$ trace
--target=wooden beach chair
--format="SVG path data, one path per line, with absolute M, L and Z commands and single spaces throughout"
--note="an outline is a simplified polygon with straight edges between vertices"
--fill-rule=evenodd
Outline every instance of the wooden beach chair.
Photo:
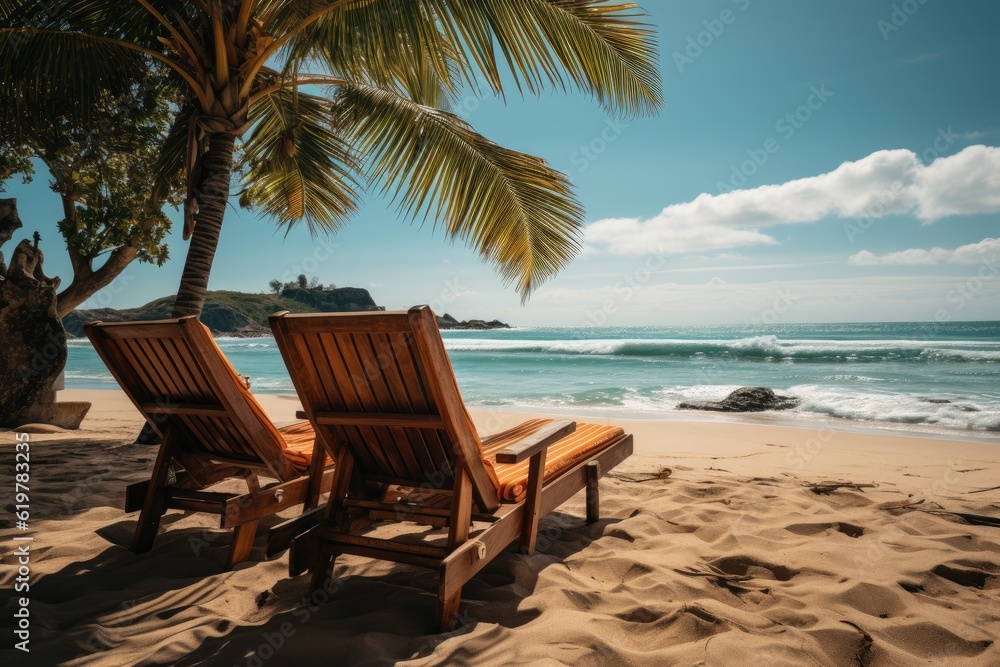
M 86 333 L 114 378 L 162 440 L 150 481 L 130 485 L 126 491 L 126 512 L 141 510 L 131 549 L 139 553 L 151 549 L 161 517 L 168 508 L 220 514 L 220 527 L 236 529 L 226 562 L 227 569 L 249 557 L 259 519 L 298 505 L 311 509 L 318 505 L 321 493 L 330 491 L 334 476 L 321 447 L 314 457 L 315 434 L 307 421 L 277 429 L 213 340 L 209 330 L 194 317 L 149 322 L 115 323 L 92 322 L 84 326 Z M 249 491 L 243 495 L 199 490 L 229 477 L 244 477 Z M 168 483 L 172 458 L 185 468 L 174 483 Z M 260 475 L 277 481 L 261 488 Z
M 463 402 L 432 311 L 424 305 L 405 312 L 306 315 L 274 314 L 269 321 L 309 421 L 336 464 L 329 504 L 271 529 L 269 554 L 290 546 L 290 575 L 312 570 L 314 590 L 325 584 L 333 559 L 340 554 L 351 554 L 427 567 L 439 571 L 436 622 L 446 630 L 456 623 L 462 586 L 517 538 L 528 555 L 535 550 L 539 520 L 581 490 L 587 489 L 587 521 L 598 520 L 598 478 L 632 454 L 632 437 L 618 427 L 579 424 L 566 420 L 534 420 L 486 439 L 480 439 Z M 408 535 L 386 540 L 356 530 L 368 520 L 407 521 L 448 528 L 447 535 Z

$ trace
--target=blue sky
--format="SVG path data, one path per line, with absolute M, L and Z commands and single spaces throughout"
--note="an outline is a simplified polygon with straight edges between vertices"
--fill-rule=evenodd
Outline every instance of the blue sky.
M 461 318 L 499 318 L 520 325 L 664 325 L 721 323 L 996 319 L 1000 313 L 1000 148 L 1000 4 L 990 0 L 939 0 L 807 2 L 796 0 L 646 0 L 642 3 L 659 31 L 665 106 L 657 117 L 616 121 L 580 93 L 547 93 L 538 98 L 464 99 L 457 110 L 483 134 L 507 146 L 539 155 L 570 176 L 587 211 L 586 253 L 536 292 L 526 305 L 465 247 L 400 219 L 388 203 L 372 194 L 351 226 L 333 239 L 312 239 L 304 226 L 285 237 L 271 222 L 233 207 L 227 216 L 210 288 L 263 292 L 270 278 L 289 279 L 301 271 L 337 285 L 368 287 L 378 303 L 393 309 L 424 302 Z M 134 306 L 176 290 L 186 249 L 177 227 L 169 242 L 172 258 L 163 269 L 136 264 L 88 305 Z M 69 265 L 55 229 L 61 206 L 40 172 L 33 185 L 10 184 L 7 196 L 17 197 L 26 235 L 38 228 L 46 242 L 46 271 L 70 279 Z

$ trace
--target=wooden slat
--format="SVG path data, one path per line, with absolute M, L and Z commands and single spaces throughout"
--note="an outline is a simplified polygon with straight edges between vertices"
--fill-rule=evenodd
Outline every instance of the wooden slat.
M 555 420 L 530 435 L 524 437 L 496 454 L 496 462 L 506 464 L 517 464 L 533 456 L 550 445 L 573 433 L 576 428 L 576 422 L 571 420 Z
M 161 394 L 174 401 L 179 401 L 185 398 L 184 394 L 175 384 L 169 367 L 165 367 L 163 362 L 157 353 L 158 341 L 154 344 L 153 340 L 142 338 L 135 338 L 131 342 L 137 349 L 142 351 L 151 374 L 158 383 Z
M 234 526 L 274 514 L 304 503 L 308 489 L 308 477 L 299 478 L 241 496 L 228 498 L 225 504 L 221 527 L 226 528 Z M 326 470 L 321 483 L 321 492 L 330 492 L 334 479 L 334 470 L 331 468 Z
M 425 306 L 411 309 L 408 314 L 419 355 L 418 360 L 425 370 L 424 374 L 446 425 L 446 430 L 459 460 L 471 476 L 473 494 L 479 507 L 485 512 L 493 512 L 501 503 L 496 488 L 481 459 L 481 449 L 478 438 L 469 421 L 432 311 Z
M 344 504 L 349 507 L 353 507 L 365 509 L 378 510 L 389 513 L 395 513 L 398 519 L 400 514 L 410 515 L 411 514 L 419 514 L 440 517 L 446 519 L 450 518 L 451 510 L 446 508 L 426 507 L 420 505 L 403 503 L 388 503 L 382 502 L 351 499 L 347 499 Z
M 424 386 L 417 369 L 416 352 L 411 346 L 412 334 L 398 333 L 385 336 L 395 355 L 396 366 L 410 404 L 415 412 L 426 413 L 438 413 L 432 394 Z M 441 470 L 454 460 L 453 448 L 443 439 L 444 431 L 427 431 L 421 433 L 427 451 L 428 461 L 427 470 Z
M 110 340 L 130 339 L 140 337 L 151 339 L 168 338 L 176 337 L 176 333 L 162 326 L 163 323 L 175 323 L 177 320 L 160 320 L 162 321 L 134 322 L 128 322 L 100 323 L 101 329 Z
M 196 361 L 192 356 L 190 349 L 182 340 L 171 339 L 164 341 L 164 345 L 170 349 L 175 371 L 181 381 L 187 388 L 187 396 L 190 403 L 211 403 L 210 387 Z
M 443 559 L 449 552 L 448 548 L 399 541 L 382 539 L 361 535 L 352 535 L 325 528 L 320 529 L 318 537 L 324 542 L 335 544 L 339 547 L 343 545 L 354 545 L 383 550 L 389 550 L 396 553 L 404 553 L 418 555 L 433 558 Z
M 216 500 L 201 498 L 168 498 L 166 502 L 167 509 L 176 509 L 188 512 L 196 512 L 222 515 L 224 512 L 224 504 Z
M 197 404 L 185 403 L 187 404 L 167 404 L 148 402 L 141 404 L 141 409 L 149 414 L 167 414 L 213 416 L 223 416 L 228 414 L 227 410 L 221 405 Z
M 408 414 L 421 413 L 427 413 L 426 409 L 417 409 L 411 400 L 400 370 L 397 351 L 393 350 L 388 334 L 377 333 L 368 336 L 373 348 L 373 352 L 380 361 L 379 366 L 391 393 L 394 397 L 399 410 Z M 421 470 L 431 470 L 435 468 L 434 461 L 428 446 L 428 436 L 436 437 L 435 433 L 426 433 L 419 428 L 415 430 L 410 429 L 402 432 L 402 436 L 407 438 L 416 457 Z M 398 352 L 408 354 L 408 350 L 403 349 Z M 443 421 L 439 429 L 444 428 Z
M 345 334 L 376 331 L 381 332 L 400 332 L 409 330 L 409 326 L 405 312 L 383 312 L 382 313 L 360 314 L 356 313 L 344 314 L 321 313 L 295 316 L 295 332 L 301 334 L 309 334 L 330 333 Z
M 141 389 L 150 396 L 164 397 L 168 395 L 168 391 L 158 374 L 156 369 L 148 358 L 145 352 L 135 339 L 120 339 L 119 344 L 120 348 L 129 360 L 130 367 L 136 372 L 142 385 Z
M 418 487 L 429 482 L 426 478 L 418 479 L 411 479 L 386 475 L 373 474 L 369 473 L 365 475 L 367 479 L 375 482 L 387 484 L 392 484 L 404 486 Z
M 393 426 L 424 429 L 442 429 L 444 425 L 439 415 L 372 412 L 322 412 L 316 412 L 315 423 L 329 425 L 362 425 Z
M 372 412 L 379 412 L 383 409 L 376 398 L 374 386 L 368 378 L 357 352 L 352 335 L 348 333 L 332 334 L 333 339 L 342 359 L 363 411 Z M 406 458 L 400 451 L 391 432 L 382 427 L 372 425 L 371 430 L 385 459 L 390 466 L 386 473 L 405 476 L 414 474 L 408 465 Z
M 329 334 L 305 337 L 314 359 L 319 359 L 309 369 L 326 367 L 330 372 L 323 377 L 323 386 L 337 388 L 348 411 L 359 412 L 364 411 L 364 402 L 358 394 L 335 338 Z M 391 474 L 393 469 L 380 447 L 367 447 L 365 443 L 377 445 L 379 441 L 376 432 L 366 425 L 358 425 L 347 431 L 347 440 L 355 454 L 356 459 Z
M 334 555 L 345 554 L 406 564 L 431 569 L 435 569 L 439 567 L 442 561 L 442 557 L 411 553 L 389 548 L 380 548 L 362 545 L 339 543 L 328 543 L 324 542 L 320 548 L 325 553 Z
M 389 388 L 383 369 L 384 361 L 379 359 L 376 353 L 369 334 L 352 334 L 350 337 L 353 349 L 379 412 L 383 414 L 399 414 L 399 405 L 405 403 L 405 395 L 398 401 Z M 398 426 L 388 425 L 388 432 L 379 430 L 386 435 L 390 448 L 397 452 L 410 476 L 419 476 L 423 469 L 417 457 L 407 431 Z

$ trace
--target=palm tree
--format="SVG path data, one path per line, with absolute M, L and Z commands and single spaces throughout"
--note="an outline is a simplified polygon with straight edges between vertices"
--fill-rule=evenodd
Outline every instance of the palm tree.
M 568 263 L 579 250 L 583 213 L 566 177 L 536 157 L 503 148 L 480 135 L 448 108 L 465 90 L 503 95 L 505 85 L 533 94 L 547 84 L 581 89 L 617 115 L 640 115 L 656 111 L 661 99 L 654 36 L 635 5 L 591 0 L 65 0 L 61 2 L 0 0 L 0 85 L 16 87 L 30 113 L 45 113 L 45 88 L 58 84 L 85 99 L 101 88 L 136 80 L 153 60 L 169 67 L 185 99 L 158 163 L 164 181 L 186 170 L 184 237 L 190 244 L 173 315 L 201 314 L 235 169 L 243 178 L 242 204 L 263 210 L 288 227 L 304 221 L 312 231 L 337 231 L 358 208 L 357 191 L 369 184 L 394 197 L 403 213 L 415 220 L 432 218 L 448 237 L 465 241 L 526 299 L 532 290 Z

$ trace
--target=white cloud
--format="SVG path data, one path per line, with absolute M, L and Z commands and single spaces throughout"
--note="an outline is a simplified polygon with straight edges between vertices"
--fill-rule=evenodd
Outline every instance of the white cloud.
M 723 286 L 729 284 L 724 280 L 717 276 L 710 279 L 707 283 L 707 285 L 712 286 Z
M 379 282 L 370 282 L 370 287 L 376 288 L 383 287 L 385 283 Z
M 929 165 L 924 165 L 915 153 L 904 149 L 879 151 L 855 162 L 846 162 L 831 172 L 775 185 L 768 185 L 716 195 L 702 194 L 692 201 L 668 206 L 651 219 L 615 218 L 600 220 L 587 227 L 586 244 L 606 249 L 614 254 L 639 255 L 655 251 L 666 253 L 689 253 L 777 243 L 776 239 L 759 229 L 777 225 L 815 222 L 828 217 L 855 218 L 911 214 L 928 223 L 947 216 L 1000 212 L 1000 148 L 978 145 L 969 147 L 952 156 L 937 159 Z
M 914 187 L 919 207 L 919 215 L 926 223 L 952 215 L 967 215 L 1000 211 L 1000 148 L 979 145 L 970 147 L 953 156 L 938 159 L 918 173 Z
M 970 265 L 991 262 L 995 263 L 1000 252 L 1000 238 L 988 238 L 977 243 L 965 245 L 952 250 L 936 247 L 929 250 L 923 249 L 909 249 L 890 253 L 880 256 L 868 251 L 864 250 L 848 258 L 849 264 L 857 266 L 898 265 L 920 265 L 951 264 Z

